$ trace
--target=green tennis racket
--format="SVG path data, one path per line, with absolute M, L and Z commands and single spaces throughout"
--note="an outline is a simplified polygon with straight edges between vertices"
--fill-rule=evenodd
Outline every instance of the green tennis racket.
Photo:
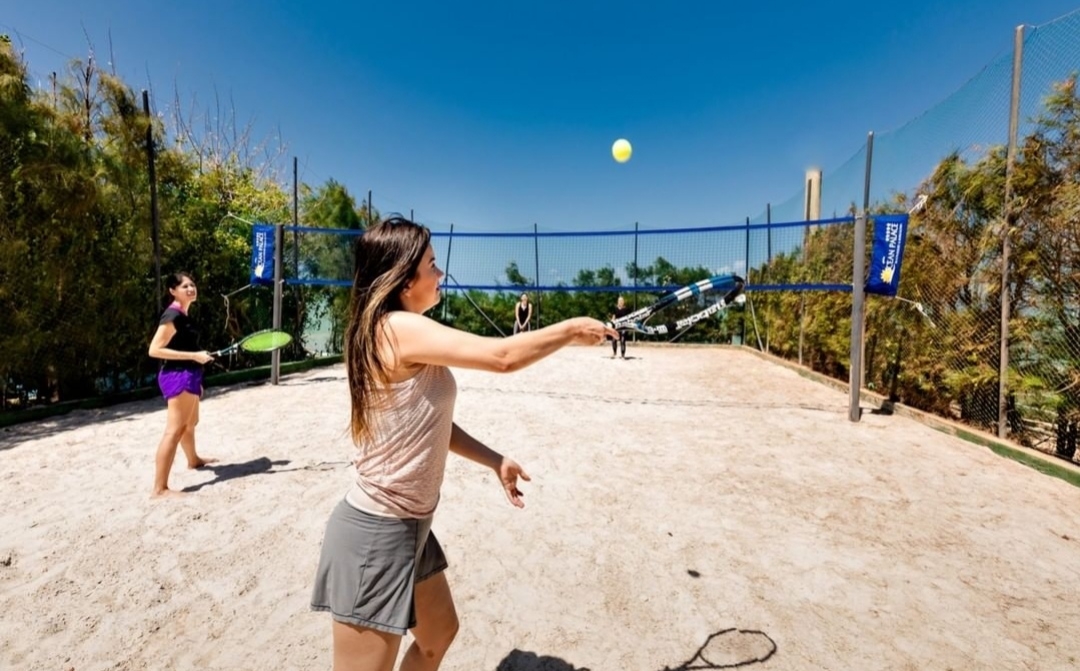
M 263 330 L 249 335 L 227 347 L 208 354 L 214 357 L 233 354 L 239 350 L 255 353 L 271 352 L 287 345 L 293 340 L 292 336 L 284 331 L 274 330 Z

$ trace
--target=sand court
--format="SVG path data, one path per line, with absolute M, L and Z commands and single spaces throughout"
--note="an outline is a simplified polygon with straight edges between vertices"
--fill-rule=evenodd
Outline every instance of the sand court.
M 631 343 L 626 361 L 610 358 L 610 347 L 571 347 L 524 371 L 506 376 L 458 369 L 457 421 L 467 431 L 521 463 L 534 479 L 524 485 L 526 509 L 510 507 L 492 473 L 453 456 L 433 529 L 445 548 L 462 628 L 442 667 L 450 671 L 667 671 L 724 668 L 805 670 L 1072 669 L 1080 666 L 1080 489 L 904 417 L 866 413 L 859 424 L 847 420 L 847 396 L 746 351 L 719 347 L 649 347 Z M 351 482 L 347 387 L 341 365 L 281 378 L 283 383 L 210 388 L 201 407 L 198 450 L 222 460 L 211 468 L 188 472 L 179 456 L 171 483 L 192 493 L 182 501 L 150 501 L 154 451 L 166 419 L 162 400 L 133 403 L 0 429 L 0 670 L 330 669 L 329 616 L 308 611 L 308 600 L 325 522 Z

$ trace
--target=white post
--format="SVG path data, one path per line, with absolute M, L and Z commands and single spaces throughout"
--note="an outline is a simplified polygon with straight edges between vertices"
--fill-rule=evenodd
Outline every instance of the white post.
M 822 171 L 818 168 L 809 168 L 806 172 L 806 188 L 805 199 L 806 207 L 805 218 L 809 221 L 821 220 Z

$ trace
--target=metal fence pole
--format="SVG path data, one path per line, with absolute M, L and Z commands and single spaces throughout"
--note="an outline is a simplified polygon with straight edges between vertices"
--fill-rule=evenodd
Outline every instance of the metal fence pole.
M 745 249 L 744 252 L 744 265 L 746 278 L 746 282 L 750 283 L 750 270 L 751 268 L 749 259 L 750 239 L 750 217 L 746 217 Z M 745 311 L 742 319 L 741 340 L 741 345 L 745 345 L 746 337 L 746 328 Z
M 299 233 L 297 229 L 299 225 L 298 218 L 298 158 L 294 156 L 293 167 L 293 224 L 294 228 L 293 233 L 293 270 L 295 278 L 299 278 Z
M 295 279 L 300 280 L 299 263 L 298 180 L 298 158 L 294 155 L 293 168 L 293 192 L 292 196 L 293 214 L 292 222 L 293 228 L 293 273 Z M 304 335 L 303 312 L 304 303 L 303 298 L 303 285 L 297 284 L 295 288 L 295 313 L 296 317 L 295 336 L 299 339 Z
M 448 240 L 447 255 L 445 263 L 443 289 L 443 298 L 442 302 L 443 310 L 442 318 L 443 322 L 447 321 L 448 302 L 447 297 L 448 282 L 450 275 L 450 262 L 452 247 L 454 224 L 451 222 L 450 227 Z
M 772 228 L 771 203 L 767 203 L 766 208 L 767 240 L 767 269 L 771 269 L 771 264 L 773 259 L 772 252 Z M 764 352 L 769 353 L 770 331 L 772 304 L 771 300 L 766 300 L 764 314 L 765 343 Z M 768 276 L 767 271 L 761 274 L 759 281 L 763 284 L 768 284 Z M 747 281 L 749 284 L 749 271 L 748 271 Z
M 803 353 L 805 333 L 805 291 L 800 289 L 800 298 L 798 315 L 799 319 L 798 364 L 803 366 Z M 802 257 L 803 263 L 799 275 L 807 279 L 806 265 L 809 260 L 809 242 L 812 229 L 810 225 L 805 225 L 802 249 Z M 808 223 L 811 218 L 811 206 L 812 184 L 808 178 L 805 185 L 804 214 L 803 220 Z
M 1019 25 L 1015 31 L 1014 52 L 1008 146 L 1007 152 L 1004 202 L 1003 206 L 1004 226 L 1002 237 L 1000 350 L 998 402 L 998 437 L 1004 439 L 1008 432 L 1008 400 L 1009 330 L 1010 308 L 1009 271 L 1010 238 L 1015 219 L 1015 213 L 1012 206 L 1012 183 L 1017 145 L 1018 123 L 1021 81 L 1024 32 L 1024 25 Z
M 633 309 L 636 313 L 638 309 L 638 277 L 640 273 L 640 269 L 638 265 L 639 259 L 638 253 L 639 245 L 639 222 L 635 222 L 634 247 L 634 257 L 633 261 L 634 275 Z M 636 331 L 631 332 L 631 341 L 636 343 Z
M 638 255 L 639 233 L 639 222 L 635 222 L 634 247 L 634 252 L 633 265 L 634 271 L 633 284 L 634 288 L 633 303 L 634 312 L 638 310 L 638 290 L 637 292 L 639 269 L 638 263 L 639 259 Z
M 284 282 L 282 265 L 283 253 L 282 246 L 284 238 L 284 226 L 279 223 L 274 226 L 275 243 L 274 248 L 274 278 L 273 311 L 272 323 L 275 330 L 280 330 L 282 319 L 282 286 Z M 271 385 L 278 385 L 280 377 L 280 365 L 281 349 L 276 349 L 272 351 L 271 364 Z
M 849 385 L 850 395 L 849 420 L 857 423 L 861 417 L 860 398 L 862 375 L 862 342 L 863 338 L 865 287 L 866 227 L 869 206 L 870 186 L 874 133 L 871 131 L 868 135 L 866 150 L 867 154 L 864 187 L 864 200 L 862 212 L 856 217 L 854 235 L 852 291 L 852 307 Z
M 534 289 L 537 295 L 536 304 L 536 328 L 538 329 L 542 327 L 541 313 L 542 299 L 539 288 L 540 284 L 539 279 L 538 240 L 538 226 L 534 222 L 534 266 L 535 270 Z

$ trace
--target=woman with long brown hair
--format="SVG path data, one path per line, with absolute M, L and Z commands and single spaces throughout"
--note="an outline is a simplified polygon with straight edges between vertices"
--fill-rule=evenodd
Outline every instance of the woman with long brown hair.
M 481 337 L 443 325 L 423 315 L 438 303 L 441 271 L 436 265 L 428 228 L 395 216 L 369 229 L 357 239 L 349 325 L 346 332 L 345 355 L 351 400 L 351 436 L 358 448 L 355 482 L 333 512 L 326 528 L 312 599 L 312 609 L 332 613 L 334 671 L 389 671 L 393 667 L 403 635 L 411 630 L 415 639 L 402 658 L 401 671 L 432 671 L 439 666 L 458 629 L 458 618 L 444 571 L 448 563 L 430 527 L 440 494 L 447 456 L 451 452 L 493 469 L 511 505 L 523 507 L 517 479 L 530 480 L 520 465 L 474 439 L 453 421 L 456 386 L 450 367 L 506 372 L 519 370 L 570 344 L 598 344 L 616 333 L 597 319 L 579 317 L 505 338 Z

